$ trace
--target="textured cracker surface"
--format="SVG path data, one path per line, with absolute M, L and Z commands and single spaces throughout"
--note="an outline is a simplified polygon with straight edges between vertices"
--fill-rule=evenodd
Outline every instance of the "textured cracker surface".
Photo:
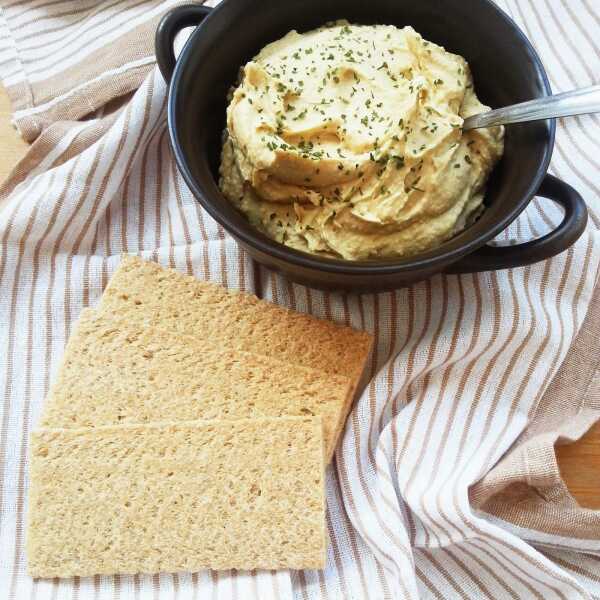
M 200 281 L 192 277 L 133 256 L 124 255 L 120 265 L 107 286 L 99 308 L 102 312 L 118 314 L 123 318 L 148 326 L 152 325 L 204 338 L 208 338 L 233 347 L 332 373 L 349 376 L 355 388 L 361 376 L 372 344 L 372 338 L 369 334 L 282 308 L 248 294 L 228 291 L 217 285 Z
M 88 427 L 133 423 L 270 416 L 322 416 L 326 454 L 329 459 L 332 455 L 349 407 L 350 383 L 349 378 L 279 361 L 273 358 L 216 346 L 211 339 L 201 339 L 151 327 L 146 328 L 119 319 L 112 315 L 100 315 L 86 308 L 69 340 L 61 367 L 44 406 L 40 426 L 57 428 Z
M 195 571 L 205 568 L 221 569 L 230 568 L 323 568 L 325 561 L 325 525 L 321 426 L 319 418 L 307 417 L 120 426 L 89 429 L 42 429 L 32 433 L 31 460 L 31 484 L 27 544 L 30 575 L 42 577 L 61 577 L 119 573 Z

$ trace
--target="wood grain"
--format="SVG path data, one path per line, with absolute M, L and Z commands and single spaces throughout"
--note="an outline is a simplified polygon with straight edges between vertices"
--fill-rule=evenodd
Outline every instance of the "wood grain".
M 600 422 L 578 442 L 571 445 L 557 448 L 558 462 L 563 476 L 570 490 L 581 505 L 590 508 L 600 509 Z M 27 149 L 27 144 L 23 142 L 10 122 L 10 105 L 5 92 L 0 85 L 0 182 L 5 178 Z
M 573 444 L 557 447 L 556 451 L 559 465 L 562 475 L 569 489 L 580 505 L 589 508 L 600 509 L 600 423 L 596 423 L 588 433 L 577 442 Z
M 1 85 L 0 86 L 0 182 L 2 182 L 25 152 L 28 146 L 20 137 L 11 123 L 11 113 L 9 99 Z

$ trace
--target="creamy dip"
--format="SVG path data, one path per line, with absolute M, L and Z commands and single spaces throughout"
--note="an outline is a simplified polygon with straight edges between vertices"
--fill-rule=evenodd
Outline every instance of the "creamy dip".
M 244 67 L 241 83 L 233 93 L 227 113 L 227 133 L 223 148 L 220 186 L 224 194 L 244 213 L 252 224 L 277 241 L 302 251 L 353 260 L 411 255 L 441 244 L 471 223 L 481 211 L 486 179 L 503 152 L 503 128 L 462 131 L 463 118 L 489 109 L 478 101 L 467 61 L 424 39 L 412 27 L 366 26 L 338 22 L 307 33 L 292 32 L 266 47 Z

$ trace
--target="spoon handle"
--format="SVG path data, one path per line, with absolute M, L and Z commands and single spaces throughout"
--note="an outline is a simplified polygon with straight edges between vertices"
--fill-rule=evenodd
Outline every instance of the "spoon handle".
M 600 112 L 600 85 L 593 86 L 579 89 L 555 95 L 545 97 L 474 115 L 466 118 L 463 124 L 463 130 L 504 125 L 506 124 L 591 113 Z

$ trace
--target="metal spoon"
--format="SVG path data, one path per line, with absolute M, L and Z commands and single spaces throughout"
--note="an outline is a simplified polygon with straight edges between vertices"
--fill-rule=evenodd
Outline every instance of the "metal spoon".
M 600 85 L 593 86 L 545 97 L 474 115 L 465 119 L 462 129 L 467 130 L 485 127 L 490 127 L 514 123 L 600 112 Z

